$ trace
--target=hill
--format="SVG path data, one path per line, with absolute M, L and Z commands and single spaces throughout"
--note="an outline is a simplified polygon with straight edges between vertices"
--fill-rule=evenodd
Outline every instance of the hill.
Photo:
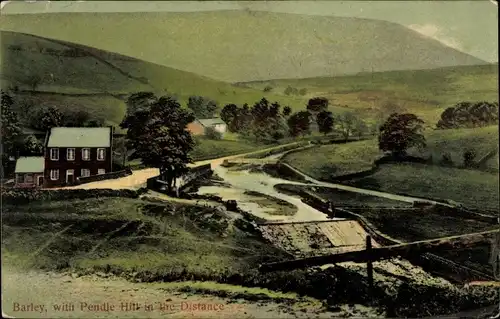
M 446 46 L 401 25 L 385 21 L 343 17 L 332 17 L 264 12 L 236 11 L 213 11 L 215 12 L 79 13 L 2 15 L 2 29 L 64 40 L 118 53 L 155 63 L 229 82 L 284 78 L 300 78 L 320 76 L 333 76 L 374 71 L 428 69 L 449 66 L 484 64 L 484 61 Z
M 158 94 L 170 93 L 176 96 L 184 106 L 190 95 L 205 96 L 215 100 L 221 107 L 227 103 L 254 103 L 264 96 L 273 101 L 277 99 L 286 105 L 304 107 L 303 99 L 279 96 L 249 88 L 243 88 L 186 72 L 117 54 L 67 42 L 12 32 L 1 31 L 1 48 L 2 52 L 1 77 L 3 88 L 18 87 L 17 97 L 26 105 L 37 107 L 55 105 L 61 108 L 75 108 L 89 111 L 106 119 L 111 124 L 117 125 L 123 117 L 125 109 L 124 101 L 129 94 L 140 91 L 152 91 Z M 35 110 L 31 110 L 23 110 L 23 115 Z
M 417 114 L 425 120 L 429 126 L 434 127 L 444 109 L 462 101 L 498 101 L 498 64 L 449 67 L 430 70 L 393 71 L 374 73 L 361 73 L 356 75 L 333 77 L 322 77 L 299 79 L 289 79 L 247 82 L 245 85 L 253 88 L 260 89 L 271 87 L 274 93 L 284 95 L 285 88 L 307 89 L 306 97 L 319 96 L 327 97 L 332 105 L 336 107 L 348 106 L 353 111 L 365 118 L 380 117 L 394 111 L 406 111 Z

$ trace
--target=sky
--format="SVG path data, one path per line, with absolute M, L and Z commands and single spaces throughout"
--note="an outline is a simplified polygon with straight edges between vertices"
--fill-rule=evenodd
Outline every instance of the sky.
M 399 23 L 429 37 L 436 39 L 444 44 L 480 58 L 489 62 L 498 62 L 498 7 L 494 0 L 477 0 L 473 1 L 14 1 L 2 2 L 2 14 L 35 13 L 68 12 L 130 12 L 169 11 L 178 12 L 228 10 L 241 10 L 266 11 L 313 15 L 344 16 L 384 20 Z

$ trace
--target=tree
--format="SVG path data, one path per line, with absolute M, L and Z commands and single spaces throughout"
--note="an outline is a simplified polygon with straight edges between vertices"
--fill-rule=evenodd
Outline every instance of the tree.
M 317 97 L 309 99 L 307 106 L 307 110 L 314 113 L 323 111 L 327 110 L 329 102 L 328 99 L 321 97 Z
M 290 106 L 285 106 L 283 109 L 282 114 L 284 117 L 288 117 L 291 113 L 292 110 Z
M 475 164 L 474 160 L 476 156 L 476 154 L 475 150 L 471 149 L 469 149 L 465 151 L 463 155 L 463 161 L 464 167 L 469 168 L 471 168 L 475 166 Z
M 273 87 L 269 85 L 265 86 L 263 90 L 264 92 L 268 92 L 272 91 Z
M 31 126 L 35 128 L 43 131 L 47 131 L 54 127 L 63 126 L 63 115 L 55 106 L 51 106 L 40 110 L 37 114 L 32 120 Z
M 41 83 L 42 79 L 39 75 L 35 74 L 34 74 L 27 77 L 26 81 L 30 86 L 33 91 L 35 91 L 39 84 Z
M 97 119 L 96 117 L 95 119 L 91 119 L 84 123 L 84 126 L 87 127 L 100 127 L 104 126 L 105 121 L 101 118 Z
M 17 157 L 16 147 L 21 133 L 18 116 L 12 109 L 14 102 L 13 98 L 8 94 L 2 90 L 1 95 L 1 109 L 0 116 L 1 138 L 2 171 L 2 173 L 9 173 L 11 167 L 8 165 L 10 157 Z
M 324 134 L 325 135 L 332 132 L 333 131 L 333 127 L 334 121 L 332 112 L 330 112 L 325 110 L 320 112 L 319 112 L 316 117 L 316 121 L 318 125 L 319 132 Z
M 178 101 L 169 96 L 163 96 L 157 99 L 137 99 L 142 106 L 134 113 L 127 113 L 120 126 L 124 129 L 127 129 L 127 148 L 132 151 L 129 159 L 140 159 L 143 165 L 159 168 L 160 172 L 160 178 L 167 181 L 168 191 L 172 191 L 176 184 L 176 179 L 187 171 L 187 164 L 192 162 L 189 154 L 195 145 L 192 136 L 186 128 L 188 124 L 194 121 L 194 115 L 182 108 Z M 135 101 L 127 101 L 132 105 Z
M 69 110 L 63 115 L 63 120 L 64 126 L 71 127 L 85 127 L 87 122 L 93 119 L 89 112 L 83 110 L 79 110 L 75 111 Z
M 230 132 L 236 132 L 238 131 L 237 118 L 239 110 L 238 106 L 234 104 L 228 104 L 224 106 L 224 107 L 221 111 L 220 116 L 223 121 L 228 125 L 228 128 Z
M 249 133 L 252 122 L 252 116 L 251 111 L 249 105 L 245 103 L 239 111 L 236 120 L 236 127 L 238 128 L 238 132 L 245 134 L 243 135 L 248 135 Z
M 358 125 L 359 119 L 351 112 L 345 112 L 341 114 L 335 119 L 336 127 L 337 127 L 344 138 L 344 139 L 347 143 L 348 138 L 355 132 Z
M 452 107 L 450 107 L 444 110 L 436 126 L 439 129 L 464 128 L 483 127 L 481 126 L 494 125 L 498 123 L 498 102 L 480 102 L 475 103 L 467 102 L 461 102 Z
M 307 94 L 307 89 L 305 88 L 303 88 L 299 90 L 299 94 L 303 96 Z
M 393 113 L 380 128 L 380 131 L 378 139 L 379 143 L 379 149 L 385 152 L 391 152 L 394 157 L 398 157 L 406 155 L 406 150 L 412 147 L 426 147 L 425 138 L 422 133 L 424 121 L 417 117 L 416 115 L 407 113 L 403 114 Z
M 296 113 L 295 113 L 289 117 L 287 122 L 288 124 L 290 135 L 294 137 L 301 135 L 306 135 L 304 134 L 310 133 L 310 118 L 311 114 L 309 112 L 305 111 L 300 111 Z
M 119 163 L 119 159 L 121 162 L 121 168 L 119 169 L 123 169 L 125 167 L 127 156 L 127 152 L 126 139 L 123 137 L 116 137 L 118 138 L 113 138 L 113 159 L 115 159 L 115 163 Z
M 29 156 L 42 155 L 43 153 L 43 145 L 37 140 L 35 136 L 31 135 L 24 139 L 23 147 L 22 147 L 20 155 L 25 156 Z
M 354 133 L 358 136 L 358 140 L 359 138 L 360 140 L 365 133 L 369 133 L 370 128 L 368 127 L 364 121 L 358 118 L 355 123 Z
M 188 108 L 192 110 L 196 118 L 202 118 L 200 119 L 210 118 L 214 117 L 214 114 L 217 108 L 217 105 L 215 101 L 206 98 L 201 96 L 190 96 L 187 104 Z
M 294 88 L 290 86 L 289 86 L 284 90 L 284 94 L 287 95 L 292 95 L 294 92 Z

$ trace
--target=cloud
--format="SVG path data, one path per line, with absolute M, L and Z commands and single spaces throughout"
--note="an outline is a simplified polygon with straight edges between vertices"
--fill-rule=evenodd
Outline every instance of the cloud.
M 442 28 L 436 25 L 432 24 L 419 25 L 417 24 L 414 24 L 407 26 L 411 29 L 425 36 L 429 37 L 438 41 L 448 46 L 459 50 L 463 50 L 462 44 L 456 39 L 445 34 Z

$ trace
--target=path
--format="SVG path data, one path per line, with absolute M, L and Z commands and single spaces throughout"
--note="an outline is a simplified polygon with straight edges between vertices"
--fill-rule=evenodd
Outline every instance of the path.
M 348 191 L 352 192 L 357 193 L 379 197 L 385 198 L 393 200 L 406 202 L 410 203 L 419 202 L 424 202 L 432 204 L 438 204 L 446 206 L 453 207 L 451 205 L 444 203 L 426 199 L 415 197 L 400 195 L 384 192 L 367 189 L 358 188 L 341 184 L 332 183 L 319 181 L 308 175 L 285 163 L 280 164 L 286 166 L 290 169 L 301 176 L 307 181 L 315 185 L 300 183 L 293 183 L 296 184 L 301 184 L 309 186 L 317 186 Z M 290 182 L 287 183 L 290 184 Z

